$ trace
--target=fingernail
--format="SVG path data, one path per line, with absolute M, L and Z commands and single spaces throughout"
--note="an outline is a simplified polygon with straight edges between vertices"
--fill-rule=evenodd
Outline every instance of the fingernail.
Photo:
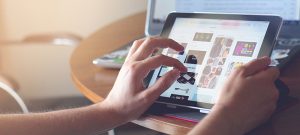
M 184 46 L 180 45 L 181 46 L 181 50 L 184 50 L 185 49 Z
M 181 47 L 176 49 L 179 49 L 177 50 L 176 51 L 180 52 L 184 51 L 184 47 L 180 45 Z

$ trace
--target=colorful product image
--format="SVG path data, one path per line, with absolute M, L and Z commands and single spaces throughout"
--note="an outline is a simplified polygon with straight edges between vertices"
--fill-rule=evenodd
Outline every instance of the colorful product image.
M 199 32 L 195 33 L 193 40 L 193 41 L 197 41 L 210 42 L 213 36 L 213 33 L 197 33 Z
M 252 57 L 253 54 L 257 43 L 255 42 L 250 42 L 238 41 L 235 48 L 233 55 L 237 56 L 241 56 Z
M 206 52 L 205 51 L 201 51 L 191 50 L 190 51 L 189 50 L 186 58 L 184 62 L 184 63 L 193 64 L 202 65 Z
M 221 37 L 217 37 L 210 52 L 209 57 L 205 66 L 203 70 L 202 75 L 200 78 L 199 82 L 198 87 L 203 88 L 214 89 L 223 70 L 223 68 L 230 51 L 230 47 L 232 46 L 233 40 L 232 38 Z
M 218 67 L 220 68 L 216 68 L 221 70 L 215 70 L 208 73 L 207 74 L 207 70 L 205 75 L 204 72 L 200 79 L 198 87 L 205 88 L 214 89 L 217 83 L 218 78 L 220 75 L 222 70 L 222 68 Z
M 195 73 L 191 72 L 186 72 L 188 73 L 182 73 L 177 80 L 177 82 L 181 84 L 185 84 L 189 83 L 190 85 L 194 85 L 195 83 L 195 75 L 196 77 Z
M 211 58 L 220 57 L 221 57 L 225 54 L 226 56 L 226 52 L 228 56 L 228 54 L 233 41 L 233 39 L 222 37 L 217 37 L 215 40 L 214 44 L 211 50 L 210 55 Z M 223 51 L 223 52 L 220 51 L 224 50 Z

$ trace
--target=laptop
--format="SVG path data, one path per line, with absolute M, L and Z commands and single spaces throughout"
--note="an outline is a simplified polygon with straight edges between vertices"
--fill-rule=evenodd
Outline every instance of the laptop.
M 211 12 L 232 13 L 255 14 L 271 14 L 280 15 L 284 20 L 284 24 L 280 33 L 279 38 L 272 53 L 273 65 L 277 65 L 281 68 L 284 68 L 291 59 L 293 55 L 295 55 L 299 52 L 300 40 L 300 20 L 299 22 L 300 14 L 300 0 L 253 0 L 249 1 L 239 0 L 209 0 L 211 1 L 203 0 L 148 0 L 147 14 L 146 19 L 145 35 L 141 35 L 140 38 L 150 36 L 154 36 L 159 35 L 161 31 L 167 16 L 171 12 L 175 11 L 182 12 Z M 107 68 L 121 68 L 124 61 L 132 43 L 131 41 L 123 47 L 105 55 L 96 58 L 93 62 L 96 66 Z M 133 42 L 136 39 L 132 39 Z

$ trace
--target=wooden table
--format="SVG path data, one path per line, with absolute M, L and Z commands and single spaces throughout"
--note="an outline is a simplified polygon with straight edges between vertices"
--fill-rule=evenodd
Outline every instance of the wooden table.
M 140 37 L 144 34 L 145 12 L 143 12 L 120 20 L 109 25 L 97 31 L 86 39 L 76 48 L 71 57 L 70 63 L 71 65 L 72 77 L 76 85 L 83 94 L 92 101 L 96 103 L 102 101 L 108 94 L 117 76 L 118 70 L 106 69 L 95 67 L 92 63 L 93 59 L 120 47 L 133 39 Z M 192 129 L 195 124 L 190 122 L 160 116 L 148 115 L 132 122 L 134 123 L 161 132 L 169 134 L 185 134 Z M 300 128 L 297 127 L 300 125 L 300 104 L 297 103 L 296 105 L 284 111 L 277 114 L 271 121 L 266 130 L 268 134 L 300 134 Z M 289 86 L 291 90 L 291 95 L 298 97 L 300 97 L 300 57 L 294 61 L 293 67 L 282 73 L 282 78 Z M 259 130 L 250 133 L 253 134 L 267 133 Z

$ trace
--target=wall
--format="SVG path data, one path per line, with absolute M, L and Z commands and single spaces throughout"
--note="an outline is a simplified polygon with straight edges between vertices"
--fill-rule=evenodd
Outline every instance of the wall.
M 71 32 L 81 36 L 86 37 L 98 29 L 112 22 L 138 12 L 146 11 L 146 0 L 28 0 L 24 1 L 16 0 L 0 0 L 0 40 L 10 40 L 14 41 L 23 39 L 25 36 L 36 33 Z M 0 72 L 8 75 L 17 81 L 20 86 L 20 90 L 19 93 L 24 97 L 29 99 L 44 98 L 61 97 L 81 95 L 76 89 L 70 77 L 69 57 L 72 52 L 73 48 L 67 47 L 60 47 L 48 45 L 35 45 L 21 44 L 13 45 L 9 44 L 0 46 Z
M 3 13 L 3 8 L 2 1 L 0 0 L 0 41 L 4 39 L 3 35 L 4 36 L 5 35 L 4 31 L 5 31 L 4 27 L 4 23 L 3 16 L 4 18 Z
M 28 0 L 24 1 L 16 0 L 0 0 L 0 6 L 2 6 L 0 10 L 2 14 L 0 17 L 1 18 L 0 23 L 1 33 L 0 37 L 4 38 L 8 40 L 20 40 L 25 36 L 31 34 L 37 33 L 54 32 L 71 32 L 79 35 L 85 38 L 96 30 L 116 20 L 132 14 L 146 10 L 146 0 Z M 5 27 L 5 29 L 1 28 Z
M 8 44 L 0 46 L 0 65 L 1 73 L 17 82 L 18 86 L 18 92 L 23 98 L 28 99 L 42 99 L 64 97 L 69 97 L 82 95 L 75 87 L 71 79 L 69 62 L 70 56 L 72 52 L 75 47 L 69 46 L 57 46 L 49 44 Z

